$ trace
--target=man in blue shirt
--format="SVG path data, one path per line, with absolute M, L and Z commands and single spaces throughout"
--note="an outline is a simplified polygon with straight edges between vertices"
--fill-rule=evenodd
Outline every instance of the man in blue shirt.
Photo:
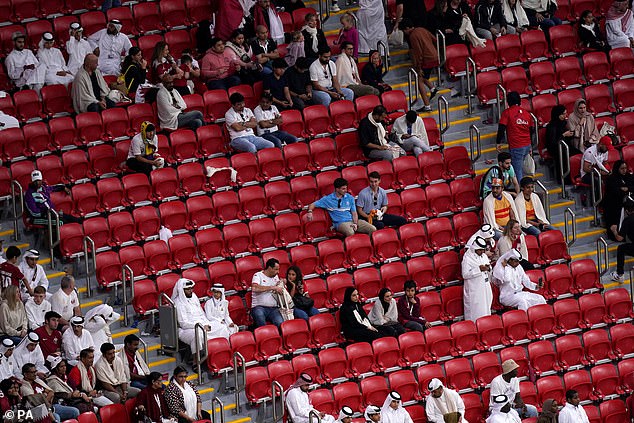
M 386 226 L 400 227 L 408 222 L 404 217 L 386 213 L 388 206 L 387 192 L 380 186 L 380 174 L 375 171 L 369 173 L 368 177 L 369 181 L 369 186 L 360 191 L 357 200 L 357 211 L 362 220 L 370 221 L 370 216 L 373 210 L 376 210 L 371 223 L 378 229 L 382 229 Z
M 314 208 L 317 207 L 327 210 L 333 223 L 334 228 L 345 236 L 350 236 L 356 233 L 362 233 L 371 234 L 377 229 L 365 220 L 359 220 L 355 203 L 354 197 L 348 193 L 348 183 L 346 179 L 338 178 L 334 180 L 334 192 L 324 197 L 309 205 L 307 215 L 307 220 L 312 221 Z

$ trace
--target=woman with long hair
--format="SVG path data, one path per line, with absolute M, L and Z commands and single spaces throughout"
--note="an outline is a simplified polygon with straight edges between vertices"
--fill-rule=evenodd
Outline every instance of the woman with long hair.
M 497 256 L 500 257 L 512 249 L 516 249 L 521 253 L 522 257 L 519 264 L 526 270 L 530 270 L 535 267 L 527 260 L 528 256 L 528 250 L 524 235 L 520 223 L 516 220 L 510 219 L 504 229 L 502 237 L 497 241 Z
M 151 60 L 152 78 L 155 83 L 159 83 L 167 81 L 172 81 L 174 84 L 174 88 L 182 95 L 186 95 L 191 94 L 184 78 L 184 73 L 170 53 L 169 46 L 165 41 L 159 41 L 155 46 Z
M 596 144 L 600 136 L 593 115 L 587 110 L 587 103 L 585 99 L 579 98 L 574 102 L 573 112 L 568 119 L 568 127 L 573 132 L 572 141 L 572 145 L 578 150 L 582 152 L 592 144 Z
M 405 328 L 398 322 L 398 312 L 396 300 L 393 298 L 392 291 L 387 288 L 383 288 L 379 291 L 378 298 L 369 314 L 369 319 L 372 324 L 378 328 L 381 328 L 392 336 L 397 337 L 405 332 Z
M 610 49 L 605 40 L 605 37 L 600 28 L 591 10 L 584 10 L 580 16 L 578 31 L 580 41 L 585 48 L 595 50 L 606 51 Z
M 171 380 L 164 393 L 165 400 L 172 418 L 177 419 L 178 423 L 188 423 L 200 420 L 210 420 L 210 416 L 208 412 L 202 409 L 202 401 L 196 388 L 187 381 L 187 370 L 182 366 L 177 366 L 174 370 Z
M 303 276 L 301 270 L 298 266 L 291 266 L 287 269 L 286 278 L 286 288 L 288 292 L 293 299 L 294 307 L 294 317 L 303 319 L 307 321 L 313 315 L 319 314 L 319 310 L 314 307 L 314 300 L 310 298 L 309 293 L 305 291 L 304 287 Z
M 93 410 L 93 406 L 91 401 L 87 394 L 73 388 L 68 384 L 67 371 L 67 361 L 60 357 L 51 355 L 47 359 L 46 364 L 50 371 L 50 375 L 46 380 L 47 385 L 53 390 L 56 401 L 61 401 L 66 405 L 70 405 L 77 408 L 81 413 L 88 412 Z
M 369 53 L 369 58 L 368 62 L 361 71 L 361 80 L 363 84 L 372 86 L 380 91 L 381 93 L 392 90 L 391 86 L 383 81 L 383 68 L 380 53 L 376 50 L 371 50 Z
M 238 28 L 232 32 L 230 39 L 225 45 L 225 49 L 233 53 L 233 60 L 235 64 L 239 65 L 239 69 L 238 74 L 243 84 L 251 84 L 256 81 L 259 71 L 259 64 L 253 60 L 253 54 L 250 46 L 246 41 L 245 35 L 243 29 Z
M 606 194 L 603 199 L 602 207 L 603 206 L 607 235 L 610 239 L 620 242 L 624 240 L 619 234 L 619 227 L 622 220 L 624 202 L 631 194 L 634 189 L 634 176 L 629 171 L 627 163 L 622 160 L 617 160 L 613 166 L 610 174 L 606 179 Z
M 134 94 L 136 93 L 138 86 L 146 82 L 147 66 L 147 62 L 143 57 L 141 49 L 138 47 L 134 46 L 129 49 L 128 54 L 122 63 L 121 70 L 120 82 L 125 85 L 126 93 L 129 97 L 134 99 Z
M 0 306 L 0 331 L 4 336 L 12 339 L 16 345 L 20 343 L 21 339 L 27 334 L 28 326 L 28 321 L 26 311 L 24 305 L 21 300 L 21 294 L 19 288 L 14 285 L 10 285 L 4 288 L 2 294 L 3 300 Z
M 342 329 L 345 337 L 349 340 L 365 342 L 371 342 L 376 339 L 386 336 L 391 336 L 382 327 L 374 327 L 371 323 L 359 300 L 359 293 L 357 289 L 353 287 L 348 287 L 345 292 L 342 306 L 339 311 L 339 316 Z

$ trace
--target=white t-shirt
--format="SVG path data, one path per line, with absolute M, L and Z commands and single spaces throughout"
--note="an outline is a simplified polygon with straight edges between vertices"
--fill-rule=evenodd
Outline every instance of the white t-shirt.
M 583 168 L 583 162 L 588 162 L 592 165 L 596 165 L 599 167 L 603 167 L 603 163 L 605 163 L 608 159 L 608 152 L 603 153 L 599 153 L 597 149 L 597 145 L 596 144 L 587 148 L 584 152 L 582 158 L 582 165 L 580 171 L 580 175 L 583 179 L 586 173 Z
M 146 156 L 145 148 L 145 144 L 142 137 L 141 132 L 132 138 L 127 158 L 133 158 L 139 155 Z M 158 151 L 158 138 L 156 134 L 150 142 L 150 144 L 154 146 L 156 151 Z
M 499 375 L 492 380 L 490 388 L 490 402 L 489 407 L 493 406 L 493 398 L 500 395 L 505 395 L 508 399 L 513 404 L 516 394 L 520 392 L 519 381 L 517 377 L 513 378 L 508 383 L 504 380 L 502 375 Z
M 252 291 L 252 307 L 258 306 L 273 307 L 277 307 L 278 305 L 275 297 L 272 291 L 258 292 Z M 265 275 L 263 271 L 255 273 L 252 279 L 252 284 L 257 284 L 261 286 L 269 287 L 278 285 L 280 281 L 278 275 L 272 278 Z
M 44 324 L 44 317 L 47 311 L 51 311 L 51 306 L 50 302 L 45 299 L 43 301 L 40 305 L 37 305 L 32 298 L 25 303 L 25 307 L 28 319 L 29 329 L 34 330 L 38 328 Z
M 225 122 L 231 139 L 247 136 L 251 136 L 255 134 L 252 128 L 245 128 L 244 130 L 238 131 L 234 130 L 231 126 L 233 123 L 240 122 L 247 122 L 254 118 L 254 114 L 250 109 L 245 107 L 242 112 L 239 113 L 235 111 L 232 106 L 225 114 Z
M 326 66 L 322 65 L 319 60 L 315 60 L 310 66 L 309 69 L 310 77 L 311 81 L 318 82 L 319 85 L 324 88 L 329 88 L 333 87 L 333 77 L 336 77 L 336 65 L 330 60 Z
M 76 291 L 72 291 L 70 295 L 68 295 L 60 288 L 51 298 L 50 303 L 51 301 L 52 311 L 56 312 L 62 316 L 62 318 L 68 321 L 73 317 L 75 307 L 79 306 L 79 302 Z
M 258 123 L 263 120 L 271 120 L 281 115 L 275 105 L 271 105 L 271 108 L 268 110 L 263 110 L 259 104 L 254 110 L 254 114 Z M 264 134 L 273 132 L 278 131 L 278 126 L 274 126 L 267 128 L 261 128 L 258 124 L 257 129 L 257 134 L 261 136 Z

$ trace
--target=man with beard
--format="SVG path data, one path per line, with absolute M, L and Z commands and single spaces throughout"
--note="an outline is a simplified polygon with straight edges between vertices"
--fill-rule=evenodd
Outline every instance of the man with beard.
M 316 412 L 321 418 L 323 423 L 332 423 L 336 420 L 331 416 L 321 412 L 313 408 L 308 393 L 310 389 L 310 384 L 314 382 L 309 374 L 302 373 L 295 383 L 290 386 L 286 394 L 286 406 L 293 423 L 309 423 L 309 413 L 312 411 Z
M 127 35 L 121 33 L 122 23 L 115 19 L 109 21 L 107 27 L 91 35 L 88 39 L 92 46 L 95 50 L 95 54 L 99 55 L 98 67 L 101 73 L 105 75 L 119 75 L 122 58 L 125 56 L 132 45 Z
M 46 67 L 41 65 L 31 50 L 25 48 L 26 39 L 26 35 L 20 32 L 16 32 L 11 36 L 14 43 L 14 48 L 5 59 L 5 64 L 7 68 L 7 72 L 9 77 L 15 86 L 19 89 L 33 89 L 39 92 L 43 85 L 45 80 Z

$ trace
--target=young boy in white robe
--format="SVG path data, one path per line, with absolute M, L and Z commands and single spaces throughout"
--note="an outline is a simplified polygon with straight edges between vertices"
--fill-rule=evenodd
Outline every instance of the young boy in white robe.
M 460 418 L 462 418 L 462 423 L 469 423 L 465 418 L 465 406 L 463 401 L 459 394 L 455 391 L 444 387 L 442 383 L 439 379 L 435 378 L 429 382 L 428 388 L 430 392 L 426 399 L 426 407 L 425 409 L 428 423 L 445 423 L 444 415 L 458 413 Z
M 43 354 L 39 345 L 40 337 L 34 332 L 30 332 L 18 345 L 12 355 L 14 362 L 14 375 L 19 378 L 23 377 L 22 372 L 22 368 L 25 364 L 30 363 L 36 366 L 38 377 L 45 379 L 49 372 L 45 365 L 45 362 Z
M 222 284 L 214 284 L 212 287 L 212 296 L 205 304 L 204 308 L 206 317 L 209 321 L 214 322 L 225 327 L 229 334 L 230 335 L 238 332 L 239 328 L 232 320 L 229 314 L 228 305 L 228 301 L 225 299 L 224 288 Z
M 286 393 L 285 403 L 291 419 L 293 423 L 309 423 L 309 415 L 311 411 L 316 412 L 321 418 L 323 423 L 334 423 L 335 420 L 333 416 L 321 412 L 317 410 L 312 406 L 308 392 L 313 381 L 312 377 L 308 374 L 302 373 L 295 383 L 291 385 Z
M 9 338 L 5 338 L 0 345 L 0 380 L 8 379 L 14 376 L 15 370 L 15 362 L 12 357 L 15 347 L 14 341 Z
M 354 412 L 350 407 L 346 406 L 344 406 L 340 411 L 338 418 L 335 423 L 351 423 Z
M 394 391 L 389 393 L 381 409 L 381 423 L 413 423 L 411 417 L 405 408 L 403 407 L 400 394 Z
M 43 325 L 45 321 L 45 316 L 47 312 L 51 311 L 51 306 L 50 302 L 46 300 L 46 289 L 42 286 L 36 286 L 34 290 L 34 295 L 27 300 L 25 306 L 28 321 L 29 329 L 34 330 Z
M 70 319 L 70 328 L 65 330 L 62 336 L 62 355 L 68 362 L 72 366 L 76 366 L 79 360 L 81 351 L 85 349 L 94 348 L 95 344 L 89 331 L 84 329 L 84 317 L 76 316 Z
M 93 53 L 93 49 L 88 40 L 83 37 L 83 29 L 80 23 L 76 22 L 72 22 L 69 29 L 70 39 L 66 43 L 65 47 L 68 54 L 68 61 L 67 66 L 70 72 L 75 76 L 77 72 L 83 65 L 86 55 Z
M 49 283 L 44 268 L 39 264 L 37 262 L 40 256 L 39 250 L 34 249 L 29 249 L 24 254 L 23 258 L 18 267 L 33 289 L 38 286 L 42 286 L 45 290 L 46 298 L 48 301 L 53 294 L 48 293 Z M 24 286 L 21 286 L 21 293 L 22 301 L 26 301 L 31 297 Z
M 40 66 L 39 62 L 31 50 L 25 48 L 26 39 L 26 35 L 20 32 L 16 32 L 11 36 L 14 43 L 14 49 L 9 53 L 5 59 L 5 63 L 9 77 L 18 89 L 28 88 L 36 90 L 38 93 L 44 83 L 46 70 L 44 66 Z
M 379 423 L 381 420 L 381 413 L 380 415 L 381 409 L 377 406 L 373 405 L 369 405 L 366 409 L 364 415 L 366 423 Z
M 485 253 L 487 246 L 486 240 L 481 237 L 476 237 L 474 242 L 467 250 L 463 257 L 462 264 L 462 275 L 464 280 L 463 297 L 465 320 L 471 320 L 475 322 L 479 317 L 487 316 L 491 314 L 491 307 L 493 296 L 490 281 L 490 277 L 491 267 L 489 259 Z
M 547 303 L 542 295 L 523 291 L 524 286 L 529 289 L 535 291 L 543 287 L 543 282 L 536 284 L 532 282 L 520 265 L 521 255 L 517 249 L 512 249 L 500 257 L 496 263 L 493 272 L 494 281 L 500 287 L 500 303 L 508 307 L 517 307 L 518 309 L 526 311 L 531 306 Z
M 53 34 L 49 32 L 44 32 L 39 43 L 39 47 L 37 57 L 41 65 L 45 67 L 46 71 L 45 76 L 45 82 L 47 85 L 60 84 L 66 86 L 73 81 L 74 77 L 67 67 L 63 56 L 61 52 L 58 48 L 53 47 L 54 42 L 54 38 Z

